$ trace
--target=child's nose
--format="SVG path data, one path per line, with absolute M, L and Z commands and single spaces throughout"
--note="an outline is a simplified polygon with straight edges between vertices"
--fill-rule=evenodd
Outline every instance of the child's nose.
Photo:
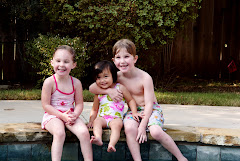
M 125 62 L 125 60 L 126 59 L 122 58 L 120 60 L 121 64 L 123 62 Z

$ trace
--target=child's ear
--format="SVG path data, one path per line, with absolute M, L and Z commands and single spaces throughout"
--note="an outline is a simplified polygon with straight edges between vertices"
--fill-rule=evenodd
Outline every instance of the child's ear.
M 138 59 L 138 55 L 135 55 L 134 59 L 134 63 L 136 63 Z
M 73 66 L 72 69 L 73 69 L 77 66 L 77 62 L 75 62 L 74 64 L 73 62 Z
M 53 60 L 50 61 L 50 62 L 53 67 Z
M 113 57 L 112 59 L 113 63 L 115 60 Z

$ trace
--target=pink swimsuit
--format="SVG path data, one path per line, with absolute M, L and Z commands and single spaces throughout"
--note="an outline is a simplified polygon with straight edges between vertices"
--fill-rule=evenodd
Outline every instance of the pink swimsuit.
M 74 110 L 74 95 L 75 93 L 73 81 L 72 77 L 71 77 L 73 89 L 74 90 L 70 93 L 65 93 L 59 90 L 58 88 L 56 79 L 54 75 L 53 76 L 53 77 L 55 81 L 56 86 L 56 90 L 52 93 L 51 97 L 51 101 L 50 104 L 55 108 L 61 112 L 65 112 L 69 110 L 69 109 Z M 45 113 L 43 117 L 42 124 L 42 129 L 45 129 L 45 126 L 51 119 L 56 118 L 58 118 L 54 115 L 51 115 L 46 112 Z

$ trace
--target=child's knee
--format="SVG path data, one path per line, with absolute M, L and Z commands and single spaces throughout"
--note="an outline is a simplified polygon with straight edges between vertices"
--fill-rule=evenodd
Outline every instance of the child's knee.
M 123 126 L 123 124 L 121 123 L 116 123 L 111 125 L 110 123 L 110 127 L 113 131 L 114 129 L 117 130 L 121 130 Z
M 79 136 L 85 138 L 87 137 L 90 138 L 90 135 L 89 130 L 84 128 L 85 129 L 83 129 L 79 132 Z
M 57 130 L 59 131 L 55 131 L 53 135 L 55 138 L 61 139 L 65 139 L 66 135 L 65 130 Z
M 165 136 L 166 134 L 162 129 L 158 129 L 161 127 L 157 128 L 150 128 L 150 133 L 152 137 L 156 140 L 158 140 L 164 138 L 164 134 Z
M 119 128 L 117 129 L 121 128 L 120 129 L 123 127 L 123 121 L 122 120 L 118 118 L 119 119 L 114 119 L 111 121 L 109 123 L 110 128 Z
M 124 130 L 126 135 L 131 134 L 135 134 L 137 132 L 137 128 L 131 127 L 133 126 L 128 126 L 124 125 Z

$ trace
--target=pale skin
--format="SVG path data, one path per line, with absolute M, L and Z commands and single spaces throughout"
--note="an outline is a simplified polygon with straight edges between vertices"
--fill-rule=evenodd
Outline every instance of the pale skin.
M 119 70 L 118 75 L 118 79 L 117 81 L 125 86 L 131 94 L 138 106 L 144 107 L 144 115 L 145 115 L 140 124 L 133 120 L 127 120 L 124 125 L 127 142 L 130 151 L 134 161 L 142 161 L 140 151 L 140 143 L 147 141 L 146 130 L 149 118 L 152 114 L 153 102 L 157 102 L 154 92 L 153 82 L 151 76 L 147 73 L 139 68 L 135 67 L 135 63 L 137 62 L 138 56 L 134 56 L 127 52 L 126 48 L 120 48 L 119 50 L 113 59 L 114 63 Z M 163 131 L 161 127 L 157 125 L 153 125 L 149 127 L 151 136 L 160 143 L 180 161 L 188 161 L 182 154 L 178 148 L 175 143 L 169 135 Z M 122 92 L 112 89 L 108 90 L 104 90 L 97 88 L 96 84 L 92 84 L 89 89 L 92 93 L 105 93 L 109 95 L 113 100 L 117 100 L 122 97 Z
M 102 129 L 107 127 L 107 121 L 102 117 L 97 117 L 98 112 L 99 108 L 99 100 L 97 95 L 95 95 L 94 100 L 93 106 L 91 111 L 90 116 L 89 122 L 87 126 L 90 128 L 93 128 L 93 132 L 94 136 L 92 136 L 90 142 L 99 146 L 101 146 L 103 145 L 102 138 Z M 116 150 L 115 146 L 117 143 L 120 137 L 120 133 L 123 126 L 123 123 L 121 118 L 116 118 L 109 122 L 109 126 L 111 130 L 110 140 L 109 142 L 107 151 L 110 152 L 116 152 Z M 138 117 L 141 115 L 137 113 L 136 103 L 128 91 L 124 86 L 120 84 L 120 90 L 121 90 L 126 101 L 133 112 L 134 117 L 137 121 L 138 120 L 140 119 Z M 110 88 L 115 88 L 113 87 L 117 84 L 116 83 L 112 83 L 112 80 L 111 79 L 108 86 L 106 82 L 108 81 L 105 81 L 104 85 L 98 85 L 105 89 Z M 97 79 L 97 84 L 100 84 Z
M 51 151 L 52 161 L 61 161 L 63 146 L 65 139 L 66 134 L 65 133 L 65 127 L 67 128 L 79 138 L 80 144 L 83 156 L 85 161 L 93 161 L 92 146 L 89 142 L 90 138 L 89 132 L 87 127 L 85 124 L 79 117 L 83 109 L 83 105 L 82 86 L 81 82 L 77 79 L 73 77 L 74 88 L 75 92 L 75 107 L 73 112 L 69 110 L 63 113 L 54 108 L 50 103 L 51 99 L 51 95 L 56 89 L 56 87 L 53 76 L 51 76 L 44 81 L 42 89 L 42 95 L 41 100 L 44 111 L 45 111 L 51 115 L 55 115 L 57 117 L 50 120 L 44 127 L 53 135 L 53 139 Z M 73 90 L 72 82 L 69 73 L 77 64 L 73 62 L 71 54 L 66 50 L 60 49 L 62 50 L 57 50 L 51 63 L 53 67 L 55 72 L 55 76 L 58 86 L 59 90 L 66 93 L 71 93 Z

